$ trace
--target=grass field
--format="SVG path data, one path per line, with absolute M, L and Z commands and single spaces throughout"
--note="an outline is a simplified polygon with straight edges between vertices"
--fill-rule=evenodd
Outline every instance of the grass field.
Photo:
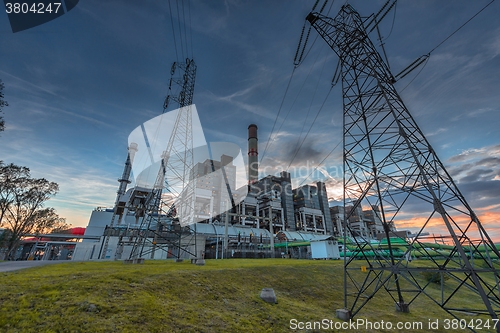
M 322 261 L 279 259 L 233 259 L 229 260 L 207 260 L 205 266 L 197 266 L 187 262 L 177 263 L 173 261 L 147 261 L 141 265 L 126 265 L 121 262 L 80 262 L 59 264 L 1 274 L 0 297 L 0 332 L 213 332 L 355 332 L 355 330 L 305 329 L 290 329 L 292 318 L 299 322 L 318 321 L 329 319 L 341 323 L 335 317 L 335 310 L 343 307 L 343 278 L 342 261 Z M 410 313 L 397 313 L 394 304 L 386 294 L 380 292 L 355 318 L 373 322 L 423 322 L 423 330 L 400 330 L 402 332 L 469 332 L 465 330 L 444 329 L 443 320 L 451 317 L 422 294 L 411 306 Z M 259 298 L 260 290 L 267 287 L 274 288 L 278 299 L 278 304 L 267 304 Z M 429 320 L 440 319 L 440 328 L 433 330 L 428 328 Z M 365 329 L 364 332 L 394 332 L 399 330 Z

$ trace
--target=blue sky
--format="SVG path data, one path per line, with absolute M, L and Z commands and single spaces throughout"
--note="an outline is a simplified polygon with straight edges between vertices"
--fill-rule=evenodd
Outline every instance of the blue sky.
M 15 34 L 11 32 L 6 14 L 0 14 L 0 78 L 4 82 L 6 99 L 11 105 L 5 109 L 6 131 L 1 133 L 0 160 L 30 167 L 34 176 L 60 183 L 60 193 L 48 203 L 75 226 L 86 226 L 93 207 L 113 205 L 126 154 L 127 138 L 131 131 L 145 121 L 160 114 L 170 78 L 170 67 L 176 58 L 168 1 L 110 1 L 83 0 L 69 13 L 49 23 Z M 198 66 L 194 99 L 207 141 L 235 142 L 246 154 L 247 128 L 250 123 L 258 124 L 261 157 L 278 111 L 283 103 L 273 137 L 261 162 L 269 173 L 289 166 L 301 132 L 303 137 L 329 90 L 337 59 L 325 43 L 312 32 L 309 45 L 314 45 L 305 60 L 295 71 L 287 95 L 283 98 L 293 67 L 293 60 L 304 20 L 315 1 L 193 1 L 188 2 L 191 14 L 192 48 L 188 53 L 193 56 Z M 500 217 L 500 113 L 500 22 L 497 16 L 500 4 L 495 2 L 433 53 L 426 66 L 410 85 L 418 70 L 395 84 L 406 105 L 474 208 L 490 225 Z M 392 31 L 394 12 L 390 12 L 380 26 L 391 68 L 396 74 L 419 56 L 427 53 L 490 0 L 466 1 L 402 0 L 398 2 Z M 332 89 L 312 130 L 290 167 L 310 171 L 341 141 L 341 84 Z M 339 146 L 310 180 L 323 179 L 329 184 L 331 197 L 336 199 L 341 192 L 335 176 L 341 173 L 341 148 Z M 365 16 L 377 11 L 385 1 L 353 1 L 349 3 Z M 335 15 L 342 3 L 334 2 L 330 14 Z M 328 172 L 333 178 L 324 178 Z

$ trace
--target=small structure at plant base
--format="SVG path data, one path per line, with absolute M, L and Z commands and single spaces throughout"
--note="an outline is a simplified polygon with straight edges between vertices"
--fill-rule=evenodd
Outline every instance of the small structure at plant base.
M 348 321 L 352 319 L 351 314 L 349 310 L 347 309 L 337 309 L 336 312 L 337 319 L 338 318 L 344 321 Z
M 272 288 L 263 288 L 260 294 L 260 298 L 266 302 L 276 304 L 277 302 L 276 294 Z
M 199 266 L 205 265 L 205 258 L 204 260 L 205 255 L 205 251 L 203 250 L 202 250 L 200 252 L 200 257 L 196 259 L 195 264 L 197 265 L 201 265 Z

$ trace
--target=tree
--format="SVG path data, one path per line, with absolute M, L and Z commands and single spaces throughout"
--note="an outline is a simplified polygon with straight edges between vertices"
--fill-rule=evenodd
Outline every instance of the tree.
M 6 241 L 6 258 L 11 259 L 21 240 L 26 235 L 32 233 L 43 233 L 48 232 L 54 228 L 60 228 L 64 220 L 58 216 L 53 208 L 44 208 L 44 203 L 52 197 L 58 192 L 58 184 L 47 180 L 43 178 L 37 179 L 31 177 L 29 169 L 25 167 L 21 167 L 13 164 L 7 165 L 0 165 L 0 225 L 9 228 L 9 233 Z
M 3 112 L 3 107 L 8 105 L 7 101 L 4 100 L 4 92 L 3 94 L 4 85 L 1 79 L 0 81 L 0 114 Z M 5 126 L 5 122 L 2 116 L 0 115 L 0 132 L 4 130 Z
M 13 203 L 17 189 L 22 186 L 23 182 L 30 177 L 30 171 L 27 167 L 23 167 L 11 164 L 5 166 L 0 160 L 0 225 L 3 225 L 3 219 L 8 210 Z
M 54 208 L 48 207 L 50 208 L 39 209 L 35 214 L 34 218 L 37 222 L 33 226 L 32 232 L 36 234 L 45 234 L 54 232 L 56 230 L 67 229 L 71 226 L 66 223 L 66 219 L 59 216 L 56 212 Z

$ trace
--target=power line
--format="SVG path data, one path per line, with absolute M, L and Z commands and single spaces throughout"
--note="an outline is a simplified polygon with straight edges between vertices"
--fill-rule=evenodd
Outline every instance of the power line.
M 312 49 L 315 43 L 319 36 L 317 35 L 313 41 L 307 52 L 305 52 L 312 26 L 310 26 L 305 39 L 303 47 L 301 52 L 300 52 L 305 29 L 307 23 L 307 19 L 304 23 L 299 41 L 294 60 L 294 64 L 297 68 L 305 60 Z M 321 8 L 320 13 L 323 11 L 329 0 L 325 0 Z M 335 1 L 332 1 L 328 10 L 327 15 L 328 15 L 332 8 Z M 318 0 L 313 7 L 312 12 L 318 4 L 319 0 Z
M 284 95 L 282 100 L 272 128 L 268 139 L 263 153 L 259 163 L 261 163 L 267 151 L 274 129 L 278 119 L 285 100 L 288 91 L 296 68 L 295 66 L 292 71 L 292 73 L 289 79 Z
M 496 0 L 492 0 L 481 9 L 465 22 L 449 35 L 438 44 L 429 52 L 425 55 L 421 56 L 400 72 L 396 75 L 394 77 L 398 79 L 401 79 L 407 75 L 418 67 L 423 63 L 427 63 L 426 61 L 431 56 L 429 55 L 433 52 L 443 44 L 466 25 L 478 15 L 494 2 Z M 420 74 L 421 70 L 417 75 Z M 416 78 L 415 77 L 412 81 Z M 405 88 L 409 85 L 408 84 Z
M 325 104 L 333 88 L 334 87 L 331 87 L 327 94 L 327 95 L 321 106 L 318 111 L 313 121 L 310 126 L 308 131 L 304 137 L 300 145 L 296 151 L 289 164 L 286 170 L 288 171 L 288 170 L 296 157 L 306 139 L 310 132 L 317 119 Z
M 384 38 L 384 41 L 388 39 L 391 35 L 392 34 L 395 22 L 397 9 L 397 2 L 394 7 L 394 12 L 393 19 L 390 31 L 387 37 Z
M 276 132 L 274 139 L 271 140 L 271 144 L 276 138 L 276 137 L 280 132 L 289 115 L 300 95 L 306 83 L 316 64 L 321 54 L 319 51 L 314 62 L 311 66 L 308 73 L 301 86 L 299 90 L 296 94 L 295 98 L 286 115 L 280 126 Z M 301 133 L 299 137 L 299 141 L 300 143 L 300 139 L 305 123 L 307 120 L 311 107 L 309 107 L 309 109 L 305 119 Z M 321 74 L 318 79 L 318 83 L 315 90 L 311 103 L 312 104 L 315 95 L 319 84 L 319 81 L 321 77 Z M 327 58 L 326 56 L 323 64 L 323 68 L 324 68 Z
M 179 0 L 176 1 L 177 16 L 177 20 L 179 27 L 179 34 L 181 46 L 181 54 L 183 59 L 185 59 L 184 52 L 184 47 L 182 29 L 180 17 L 179 2 Z
M 373 14 L 368 17 L 367 20 L 371 17 L 371 19 L 365 26 L 368 33 L 371 33 L 385 17 L 389 12 L 396 4 L 398 0 L 387 0 L 386 2 L 376 14 Z
M 418 67 L 423 63 L 423 66 L 416 75 L 412 79 L 401 91 L 404 91 L 419 75 L 423 70 L 427 64 L 429 59 L 430 54 L 433 52 L 443 44 L 472 20 L 494 2 L 496 0 L 492 0 L 483 7 L 476 13 L 433 48 L 427 55 L 419 58 L 398 74 L 396 77 L 402 75 L 400 79 L 407 75 L 412 71 Z M 342 142 L 339 142 L 308 176 L 309 177 L 305 178 L 299 186 L 303 184 L 317 169 L 333 152 L 340 144 Z M 299 150 L 303 144 L 312 127 L 312 124 L 308 132 L 302 141 L 299 147 L 295 152 L 293 157 L 287 169 L 290 167 L 298 153 Z M 397 5 L 396 7 L 397 0 L 393 3 L 394 7 L 394 13 L 393 20 L 389 34 L 385 39 L 386 40 L 392 33 L 395 21 Z M 309 52 L 314 44 L 315 39 L 309 50 L 306 54 L 306 58 Z M 319 111 L 313 123 L 318 118 Z M 386 6 L 389 2 L 387 0 Z
M 425 62 L 423 66 L 418 72 L 412 79 L 404 88 L 399 91 L 400 93 L 404 91 L 420 74 L 423 70 L 427 64 L 428 62 L 429 57 L 428 56 L 425 60 Z
M 318 78 L 313 96 L 312 96 L 310 104 L 304 121 L 297 141 L 296 149 L 298 149 L 306 123 L 310 113 L 314 99 L 316 95 L 320 81 L 321 81 L 322 75 L 320 75 L 324 72 L 324 68 L 326 64 L 326 60 L 329 58 L 325 56 L 325 61 L 324 59 L 322 70 L 321 68 L 321 73 Z M 313 66 L 312 65 L 310 73 L 312 70 Z M 318 51 L 318 58 L 320 53 Z M 310 72 L 307 76 L 309 77 Z M 298 95 L 297 93 L 297 97 L 298 99 Z
M 461 29 L 479 14 L 485 9 L 492 4 L 495 0 L 491 0 L 491 1 L 475 14 L 458 28 L 447 37 L 430 51 L 429 54 L 430 54 L 444 43 L 451 37 Z
M 186 57 L 189 57 L 188 37 L 188 35 L 186 25 L 185 7 L 185 2 L 181 0 L 182 6 L 182 12 L 184 31 L 184 36 L 186 48 Z
M 306 24 L 307 20 L 304 24 L 299 42 L 296 53 L 294 61 L 294 66 L 299 67 L 301 63 L 303 63 L 314 46 L 319 36 L 320 35 L 316 35 L 316 36 L 306 53 L 305 51 L 311 29 L 311 26 L 309 29 L 299 58 L 299 53 Z M 334 3 L 334 1 L 332 1 L 328 10 L 327 15 L 328 15 L 332 8 Z M 321 11 L 319 12 L 322 12 L 328 1 L 329 0 L 326 0 L 322 7 Z M 315 5 L 313 8 L 317 6 L 317 1 Z M 304 55 L 305 52 L 305 57 Z
M 174 23 L 172 12 L 171 4 L 171 0 L 168 1 L 169 7 L 170 16 L 171 20 L 172 32 L 174 40 L 174 46 L 176 55 L 176 59 L 179 60 L 178 52 L 177 47 L 177 43 L 175 34 Z
M 188 1 L 188 6 L 189 24 L 190 35 L 191 51 L 191 58 L 194 59 L 194 55 L 193 40 L 192 25 L 192 21 L 190 1 Z
M 299 54 L 306 23 L 304 23 L 301 36 L 299 42 L 296 53 L 294 63 L 294 68 L 291 75 L 288 83 L 282 100 L 276 117 L 271 131 L 262 155 L 260 162 L 261 163 L 266 153 L 270 143 L 275 127 L 277 121 L 279 117 L 285 99 L 292 79 L 294 74 L 295 70 L 300 64 L 308 55 L 317 40 L 318 36 L 317 35 L 311 46 L 307 52 L 306 51 L 305 57 L 303 57 L 305 49 L 311 28 L 309 30 L 299 59 Z M 320 12 L 322 12 L 329 0 L 325 0 Z M 328 10 L 328 14 L 332 8 L 334 1 L 332 1 Z M 317 0 L 314 5 L 313 10 L 318 4 L 319 0 Z
M 335 151 L 342 142 L 342 140 L 337 143 L 337 144 L 325 157 L 321 162 L 319 162 L 312 172 L 298 185 L 300 187 L 313 173 L 317 171 L 318 167 L 322 165 L 327 158 Z
M 274 124 L 268 139 L 266 143 L 265 149 L 260 161 L 262 161 L 267 150 L 271 145 L 276 138 L 284 124 L 289 115 L 299 96 L 301 92 L 305 85 L 305 84 L 318 60 L 321 53 L 318 53 L 313 64 L 311 66 L 308 73 L 297 94 L 284 119 L 276 132 L 273 139 L 272 137 L 276 123 L 282 108 L 287 93 L 286 91 L 282 101 Z M 294 68 L 286 89 L 288 91 L 294 72 L 297 67 L 295 66 Z M 327 58 L 326 56 L 323 65 L 323 69 L 326 62 Z M 306 118 L 307 121 L 307 115 Z M 317 90 L 317 85 L 316 88 Z

